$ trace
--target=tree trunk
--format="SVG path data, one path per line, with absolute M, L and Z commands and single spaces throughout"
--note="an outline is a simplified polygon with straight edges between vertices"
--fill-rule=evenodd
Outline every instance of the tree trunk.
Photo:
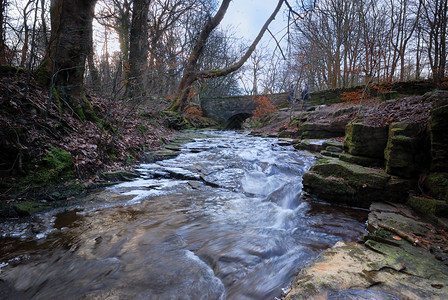
M 199 79 L 204 78 L 213 78 L 225 76 L 239 69 L 247 60 L 251 55 L 267 29 L 270 23 L 274 20 L 284 1 L 285 0 L 279 0 L 277 5 L 274 11 L 265 23 L 257 36 L 242 58 L 235 64 L 224 69 L 218 70 L 214 70 L 200 71 L 196 70 L 198 60 L 203 51 L 208 38 L 213 30 L 217 27 L 223 18 L 231 1 L 232 0 L 223 0 L 223 1 L 215 16 L 207 21 L 197 39 L 186 66 L 184 70 L 183 76 L 178 87 L 177 94 L 175 100 L 169 109 L 172 111 L 183 112 L 187 107 L 192 84 Z
M 48 75 L 52 86 L 54 86 L 61 100 L 65 101 L 81 119 L 85 119 L 83 108 L 83 102 L 86 101 L 84 87 L 84 76 L 86 59 L 89 54 L 91 47 L 91 31 L 95 5 L 97 0 L 53 0 L 51 3 L 51 36 L 44 61 L 41 66 L 46 69 Z
M 6 49 L 4 37 L 4 31 L 5 17 L 7 2 L 6 0 L 0 0 L 0 64 L 5 64 L 7 63 L 6 54 Z
M 130 98 L 143 97 L 146 93 L 145 76 L 147 72 L 148 44 L 148 31 L 147 20 L 149 9 L 150 0 L 134 0 L 133 9 L 132 20 L 130 34 L 129 71 L 130 69 L 129 87 L 127 93 Z

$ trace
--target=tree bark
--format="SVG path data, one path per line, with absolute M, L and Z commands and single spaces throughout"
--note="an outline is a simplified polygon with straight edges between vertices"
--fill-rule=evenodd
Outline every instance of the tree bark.
M 239 69 L 247 60 L 255 49 L 258 43 L 262 38 L 270 23 L 274 20 L 284 1 L 285 0 L 279 0 L 277 5 L 274 11 L 265 23 L 256 38 L 246 52 L 238 62 L 224 69 L 216 70 L 198 71 L 196 70 L 198 60 L 203 51 L 208 38 L 213 30 L 217 27 L 223 18 L 231 1 L 232 0 L 223 0 L 223 1 L 215 16 L 207 21 L 200 34 L 191 53 L 178 88 L 175 100 L 171 106 L 170 110 L 179 112 L 183 112 L 186 108 L 188 103 L 191 86 L 196 80 L 203 78 L 212 78 L 225 76 Z
M 149 9 L 150 0 L 134 0 L 133 9 L 132 20 L 130 32 L 130 41 L 129 62 L 130 78 L 129 87 L 127 93 L 130 98 L 143 97 L 146 93 L 145 76 L 147 72 L 148 46 L 148 31 L 147 20 Z
M 42 67 L 45 68 L 50 77 L 50 81 L 55 88 L 61 100 L 65 101 L 82 120 L 84 116 L 82 107 L 85 100 L 84 81 L 85 63 L 91 48 L 91 31 L 95 5 L 98 0 L 52 0 L 50 10 L 51 18 L 51 35 L 45 58 Z

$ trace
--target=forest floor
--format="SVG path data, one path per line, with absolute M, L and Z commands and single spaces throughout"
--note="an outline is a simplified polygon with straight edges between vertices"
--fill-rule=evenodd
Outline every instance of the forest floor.
M 15 203 L 40 199 L 64 201 L 72 199 L 74 194 L 84 189 L 107 183 L 108 179 L 100 175 L 106 172 L 113 172 L 119 170 L 131 170 L 145 151 L 157 149 L 171 137 L 174 131 L 166 126 L 166 121 L 159 112 L 159 107 L 153 104 L 133 103 L 92 96 L 89 99 L 94 112 L 88 120 L 82 120 L 54 95 L 50 100 L 48 89 L 42 89 L 32 77 L 27 85 L 27 74 L 19 69 L 1 68 L 0 74 L 0 215 L 15 215 L 8 207 Z M 54 193 L 55 190 L 66 191 Z

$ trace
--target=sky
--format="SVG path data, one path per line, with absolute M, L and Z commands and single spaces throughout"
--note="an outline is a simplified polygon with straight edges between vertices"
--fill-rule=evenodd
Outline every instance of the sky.
M 272 13 L 277 5 L 278 1 L 274 0 L 235 0 L 231 2 L 226 14 L 220 25 L 224 28 L 227 28 L 227 26 L 231 26 L 236 32 L 238 37 L 253 41 L 266 21 Z M 268 28 L 279 38 L 284 34 L 283 28 L 287 25 L 284 19 L 283 12 L 286 7 L 284 5 L 277 15 L 275 21 L 274 19 Z M 263 41 L 273 40 L 267 31 L 263 37 Z M 277 33 L 283 30 L 283 33 L 277 35 Z

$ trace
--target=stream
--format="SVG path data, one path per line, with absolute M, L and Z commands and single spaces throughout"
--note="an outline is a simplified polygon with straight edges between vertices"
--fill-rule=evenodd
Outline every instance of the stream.
M 299 151 L 272 138 L 252 137 L 239 131 L 206 132 L 217 137 L 205 136 L 183 146 L 178 157 L 138 166 L 139 178 L 91 193 L 82 200 L 83 204 L 69 209 L 54 210 L 25 220 L 8 220 L 0 224 L 0 299 L 277 299 L 288 289 L 295 274 L 309 261 L 340 240 L 355 241 L 365 232 L 366 211 L 352 208 L 339 207 L 305 197 L 302 192 L 302 175 L 316 159 L 308 153 Z

